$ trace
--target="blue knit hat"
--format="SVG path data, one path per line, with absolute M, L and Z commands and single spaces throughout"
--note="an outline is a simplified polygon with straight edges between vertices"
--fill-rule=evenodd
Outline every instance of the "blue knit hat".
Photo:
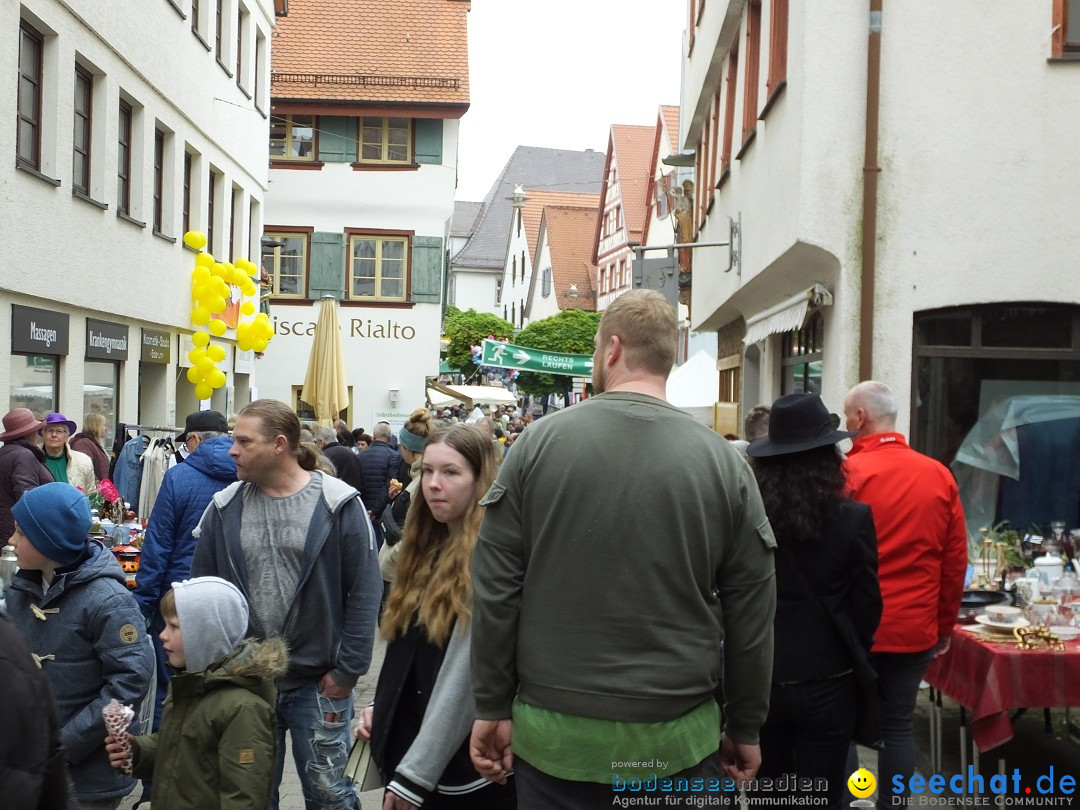
M 24 493 L 12 508 L 12 514 L 20 529 L 30 542 L 44 557 L 64 567 L 76 561 L 86 548 L 91 521 L 90 509 L 86 496 L 74 486 L 64 483 L 47 483 Z

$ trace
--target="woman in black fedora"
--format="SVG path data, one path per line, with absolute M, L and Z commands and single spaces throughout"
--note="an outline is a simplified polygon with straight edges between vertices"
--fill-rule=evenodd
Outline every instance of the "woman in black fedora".
M 758 778 L 794 774 L 801 778 L 826 779 L 828 807 L 840 807 L 847 777 L 846 760 L 855 727 L 863 666 L 882 612 L 877 575 L 876 535 L 870 507 L 844 497 L 843 458 L 837 443 L 855 434 L 837 429 L 839 418 L 829 413 L 817 394 L 792 394 L 779 398 L 772 406 L 768 436 L 752 441 L 747 450 L 778 545 L 776 556 L 777 609 L 775 619 L 775 649 L 770 711 L 761 733 L 762 765 Z

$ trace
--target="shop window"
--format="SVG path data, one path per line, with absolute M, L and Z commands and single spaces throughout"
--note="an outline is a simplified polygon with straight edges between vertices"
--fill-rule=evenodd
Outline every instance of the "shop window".
M 270 278 L 271 284 L 271 294 L 276 297 L 289 298 L 302 298 L 306 295 L 305 282 L 309 237 L 308 233 L 266 232 L 264 238 L 262 252 L 262 266 Z M 278 245 L 270 245 L 271 240 Z
M 1019 303 L 916 313 L 911 412 L 911 442 L 915 448 L 949 466 L 957 478 L 970 534 L 1004 521 L 1023 534 L 1033 526 L 1044 532 L 1052 521 L 1064 520 L 1069 528 L 1080 528 L 1080 337 L 1080 307 Z M 967 320 L 969 341 L 958 340 L 963 334 L 958 323 Z
M 119 103 L 118 123 L 117 194 L 117 211 L 124 214 L 130 214 L 131 207 L 132 169 L 132 132 L 133 110 L 129 103 L 122 99 Z
M 406 300 L 406 274 L 408 254 L 408 237 L 392 237 L 361 234 L 354 234 L 349 237 L 349 294 L 352 299 Z
M 782 337 L 782 369 L 781 394 L 800 393 L 821 393 L 823 347 L 823 316 L 818 312 L 812 315 L 806 325 L 801 329 L 786 333 Z
M 315 117 L 308 115 L 273 116 L 270 125 L 270 160 L 283 161 L 315 161 Z
M 73 161 L 72 182 L 72 189 L 84 195 L 90 196 L 92 129 L 93 77 L 91 73 L 76 63 L 74 77 Z
M 1065 57 L 1080 58 L 1080 0 L 1053 0 L 1051 45 L 1052 44 L 1052 57 L 1058 58 Z
M 360 163 L 411 163 L 410 147 L 411 143 L 411 120 L 406 118 L 363 117 L 360 121 L 361 138 Z
M 41 167 L 42 80 L 43 74 L 43 36 L 26 21 L 20 23 L 19 56 L 19 71 L 17 101 L 17 161 L 38 171 Z
M 54 356 L 13 354 L 10 359 L 11 379 L 9 410 L 18 407 L 28 408 L 40 418 L 58 408 L 59 396 L 58 386 L 59 376 L 58 371 L 59 359 Z
M 116 399 L 119 388 L 119 364 L 114 362 L 86 360 L 84 364 L 83 407 L 83 414 L 94 412 L 100 413 L 105 417 L 107 429 L 105 447 L 111 446 L 116 422 Z

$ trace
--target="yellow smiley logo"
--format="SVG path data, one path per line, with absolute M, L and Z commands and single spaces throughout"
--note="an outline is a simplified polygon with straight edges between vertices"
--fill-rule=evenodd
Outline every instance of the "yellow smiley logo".
M 847 782 L 850 793 L 857 798 L 865 798 L 870 796 L 875 791 L 876 785 L 876 781 L 875 777 L 871 772 L 864 768 L 863 767 L 851 774 Z

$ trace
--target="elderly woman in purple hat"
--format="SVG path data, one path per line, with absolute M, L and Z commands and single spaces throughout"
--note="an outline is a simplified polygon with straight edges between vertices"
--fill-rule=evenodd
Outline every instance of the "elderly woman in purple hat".
M 70 484 L 87 493 L 95 492 L 97 484 L 92 459 L 86 454 L 72 449 L 68 442 L 69 437 L 76 433 L 76 424 L 60 413 L 48 413 L 40 432 L 43 437 L 44 462 L 55 481 Z
M 828 781 L 823 798 L 831 808 L 840 806 L 849 769 L 846 765 L 849 747 L 855 731 L 858 704 L 872 674 L 867 657 L 881 614 L 882 604 L 878 582 L 876 532 L 870 507 L 845 497 L 846 483 L 838 443 L 855 434 L 838 430 L 839 418 L 829 413 L 818 394 L 789 394 L 778 399 L 772 406 L 767 436 L 750 441 L 747 451 L 777 543 L 775 562 L 777 605 L 774 623 L 775 652 L 769 714 L 761 731 L 762 766 L 758 778 L 787 775 Z
M 28 408 L 15 408 L 3 417 L 3 431 L 0 435 L 0 440 L 4 443 L 0 450 L 0 543 L 6 543 L 14 530 L 14 521 L 10 510 L 23 493 L 41 484 L 53 481 L 52 475 L 45 466 L 45 455 L 31 438 L 44 425 Z

